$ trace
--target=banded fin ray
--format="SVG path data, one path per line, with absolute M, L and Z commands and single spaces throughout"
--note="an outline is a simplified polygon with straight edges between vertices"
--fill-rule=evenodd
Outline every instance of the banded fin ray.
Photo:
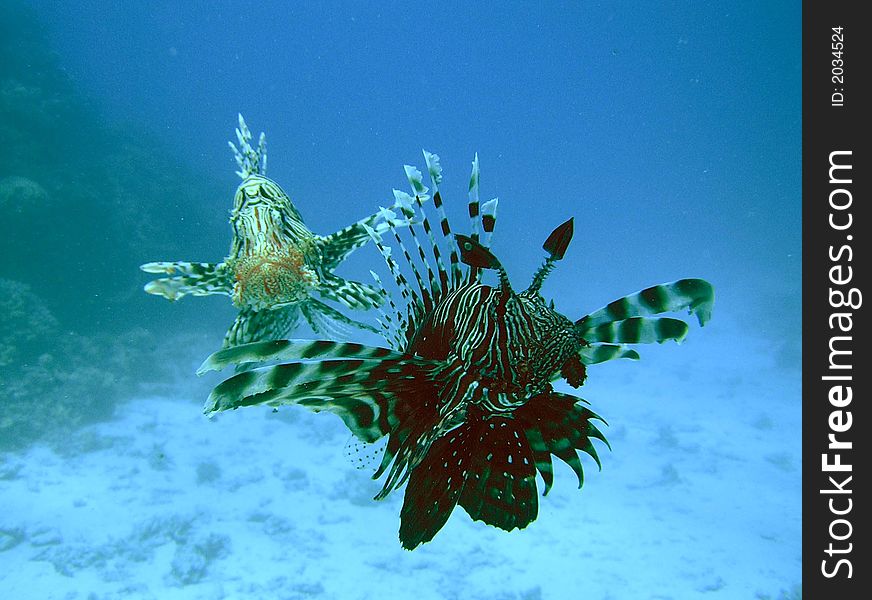
M 685 338 L 689 330 L 688 325 L 682 320 L 666 317 L 656 318 L 633 317 L 623 320 L 603 323 L 595 327 L 584 330 L 583 336 L 586 341 L 624 344 L 651 343 L 662 343 L 668 340 L 673 340 L 680 342 Z
M 296 328 L 300 318 L 300 311 L 298 305 L 289 305 L 278 309 L 257 311 L 247 307 L 242 308 L 224 338 L 222 347 L 226 348 L 250 343 L 260 339 L 283 339 Z
M 507 531 L 524 528 L 536 518 L 538 509 L 535 481 L 535 469 L 531 450 L 514 420 L 503 417 L 494 417 L 465 423 L 434 441 L 424 458 L 411 472 L 401 512 L 399 536 L 403 547 L 410 550 L 431 540 L 447 521 L 455 506 L 459 503 L 472 518 Z
M 583 364 L 590 365 L 609 361 L 611 360 L 624 358 L 634 360 L 638 360 L 640 357 L 637 351 L 620 344 L 615 344 L 595 343 L 588 347 L 583 348 L 578 352 Z
M 367 228 L 373 229 L 379 233 L 383 233 L 390 228 L 395 228 L 411 226 L 415 222 L 414 213 L 409 202 L 400 197 L 395 197 L 395 201 L 390 209 L 382 208 L 377 212 L 352 224 L 328 236 L 315 235 L 315 243 L 321 252 L 322 266 L 327 271 L 333 271 L 351 252 L 367 243 L 371 237 Z M 402 219 L 398 217 L 398 213 L 403 215 Z
M 315 412 L 328 411 L 339 416 L 354 435 L 366 442 L 372 442 L 389 433 L 395 434 L 399 418 L 395 413 L 396 408 L 406 412 L 414 411 L 417 407 L 401 406 L 401 399 L 411 396 L 428 397 L 433 395 L 432 382 L 425 376 L 430 363 L 414 357 L 405 356 L 398 359 L 331 359 L 314 362 L 292 362 L 239 373 L 216 386 L 210 395 L 203 412 L 208 415 L 245 406 L 263 405 L 273 407 L 285 405 L 301 405 Z M 386 446 L 386 455 L 392 456 L 391 439 Z
M 172 301 L 179 299 L 187 295 L 200 296 L 219 294 L 230 295 L 233 289 L 233 280 L 224 263 L 207 263 L 180 261 L 174 262 L 152 262 L 141 265 L 140 269 L 147 273 L 172 275 L 170 277 L 157 279 L 149 282 L 144 286 L 144 290 L 150 294 L 162 296 Z
M 710 318 L 714 301 L 714 290 L 710 283 L 701 279 L 682 279 L 672 282 L 653 286 L 614 301 L 576 321 L 576 325 L 580 327 L 583 333 L 604 323 L 623 320 L 633 317 L 645 316 L 688 309 L 689 313 L 696 315 L 700 325 L 704 325 Z
M 323 297 L 340 303 L 349 308 L 363 310 L 380 306 L 383 300 L 379 290 L 367 284 L 342 278 L 331 273 L 323 273 L 321 280 L 321 285 L 318 289 L 318 293 Z
M 299 339 L 280 339 L 276 340 L 249 343 L 223 349 L 210 355 L 198 369 L 197 374 L 201 375 L 209 371 L 219 371 L 229 366 L 250 363 L 263 363 L 275 361 L 296 360 L 309 361 L 340 358 L 365 360 L 400 359 L 406 355 L 388 349 L 349 342 L 319 341 Z
M 238 143 L 238 147 L 231 140 L 228 143 L 234 155 L 235 160 L 240 169 L 237 173 L 241 179 L 245 180 L 252 175 L 266 175 L 267 159 L 265 135 L 262 131 L 259 137 L 257 149 L 251 145 L 252 135 L 242 115 L 238 113 L 238 126 L 235 131 Z
M 315 333 L 328 335 L 334 338 L 346 339 L 350 337 L 355 328 L 378 333 L 376 328 L 368 324 L 351 319 L 328 305 L 310 297 L 309 299 L 299 305 L 300 311 Z

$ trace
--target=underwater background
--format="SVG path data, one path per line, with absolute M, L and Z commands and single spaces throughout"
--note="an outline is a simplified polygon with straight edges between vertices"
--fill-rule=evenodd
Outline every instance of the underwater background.
M 414 598 L 557 599 L 573 593 L 596 599 L 801 598 L 801 362 L 800 9 L 792 2 L 306 3 L 1 1 L 0 19 L 0 598 Z M 640 347 L 641 360 L 594 365 L 580 393 L 606 421 L 601 471 L 587 458 L 582 491 L 568 466 L 555 463 L 555 484 L 530 527 L 509 533 L 472 521 L 459 509 L 433 541 L 408 553 L 397 542 L 400 493 L 375 503 L 380 485 L 347 456 L 350 434 L 338 418 L 297 408 L 240 410 L 207 421 L 200 408 L 221 375 L 195 376 L 199 363 L 218 347 L 236 311 L 224 295 L 169 302 L 144 293 L 140 264 L 156 260 L 220 261 L 230 247 L 228 213 L 239 180 L 229 147 L 238 113 L 267 138 L 270 176 L 286 190 L 313 232 L 328 234 L 393 202 L 392 188 L 408 189 L 402 165 L 424 166 L 421 148 L 439 154 L 445 175 L 440 189 L 455 231 L 467 232 L 466 195 L 471 159 L 480 157 L 482 199 L 501 198 L 492 248 L 515 282 L 526 282 L 543 260 L 542 242 L 556 225 L 575 216 L 575 240 L 542 290 L 571 319 L 647 286 L 686 277 L 704 277 L 716 287 L 714 318 L 702 329 L 694 321 L 684 343 Z M 370 268 L 388 276 L 376 249 L 368 244 L 337 269 L 341 276 L 368 282 Z M 378 337 L 361 331 L 358 342 L 378 343 Z M 350 315 L 374 323 L 375 312 Z

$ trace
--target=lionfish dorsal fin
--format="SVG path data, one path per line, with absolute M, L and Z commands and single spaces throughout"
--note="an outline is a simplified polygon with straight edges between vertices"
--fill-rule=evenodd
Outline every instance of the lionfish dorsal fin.
M 571 218 L 553 230 L 542 246 L 551 256 L 553 260 L 561 260 L 564 256 L 573 236 L 573 224 L 574 218 Z

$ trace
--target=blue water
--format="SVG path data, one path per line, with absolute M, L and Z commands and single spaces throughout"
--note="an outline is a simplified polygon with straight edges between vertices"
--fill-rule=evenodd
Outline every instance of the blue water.
M 406 597 L 559 598 L 582 591 L 589 598 L 792 598 L 800 595 L 800 207 L 800 12 L 795 3 L 629 2 L 520 4 L 298 3 L 56 2 L 34 0 L 0 5 L 0 283 L 1 288 L 0 371 L 7 407 L 0 426 L 0 539 L 0 598 L 331 598 Z M 501 198 L 493 249 L 520 288 L 544 259 L 541 244 L 554 227 L 574 215 L 576 238 L 542 291 L 571 319 L 643 287 L 688 276 L 712 281 L 718 297 L 710 325 L 692 328 L 685 343 L 640 348 L 642 359 L 592 367 L 582 394 L 609 423 L 602 473 L 588 460 L 584 490 L 576 491 L 571 470 L 557 471 L 555 489 L 540 502 L 540 518 L 523 532 L 504 533 L 469 520 L 460 509 L 433 542 L 409 554 L 396 543 L 399 501 L 370 502 L 378 487 L 342 456 L 348 433 L 335 418 L 290 409 L 280 420 L 254 408 L 205 422 L 199 407 L 216 378 L 197 379 L 192 371 L 218 345 L 235 312 L 226 297 L 188 298 L 173 304 L 143 293 L 139 264 L 155 260 L 219 261 L 229 246 L 228 212 L 238 180 L 229 147 L 238 112 L 268 140 L 269 176 L 282 184 L 314 232 L 328 234 L 392 202 L 391 188 L 407 189 L 402 165 L 424 167 L 421 148 L 439 154 L 445 174 L 442 193 L 455 230 L 466 231 L 466 188 L 472 156 L 480 155 L 482 199 Z M 364 282 L 384 264 L 371 246 L 355 253 L 339 272 Z M 34 593 L 25 583 L 37 575 L 51 582 Z

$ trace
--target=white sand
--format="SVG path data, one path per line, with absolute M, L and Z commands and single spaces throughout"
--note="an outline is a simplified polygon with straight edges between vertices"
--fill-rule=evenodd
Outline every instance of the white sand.
M 433 541 L 408 553 L 397 540 L 401 492 L 380 503 L 370 500 L 381 486 L 350 464 L 343 450 L 350 436 L 338 418 L 293 407 L 274 413 L 259 408 L 243 409 L 209 421 L 201 415 L 202 390 L 177 398 L 144 397 L 119 406 L 116 420 L 71 433 L 64 453 L 37 446 L 24 453 L 0 455 L 0 599 L 147 598 L 170 599 L 411 598 L 562 599 L 789 598 L 801 578 L 801 425 L 799 372 L 785 373 L 771 367 L 766 348 L 744 347 L 728 322 L 715 321 L 683 343 L 641 348 L 642 361 L 593 366 L 582 394 L 612 426 L 603 428 L 614 450 L 600 446 L 603 472 L 585 457 L 586 483 L 578 492 L 572 470 L 556 461 L 554 489 L 540 501 L 540 517 L 525 530 L 506 533 L 471 520 L 460 507 Z

